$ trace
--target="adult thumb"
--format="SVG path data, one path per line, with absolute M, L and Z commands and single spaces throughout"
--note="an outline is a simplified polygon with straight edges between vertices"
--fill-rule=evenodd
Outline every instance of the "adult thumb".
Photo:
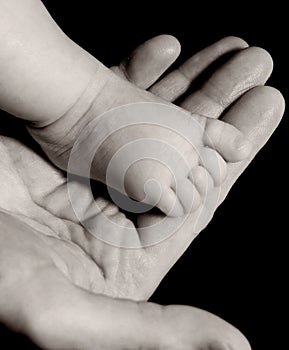
M 229 349 L 236 350 L 249 350 L 250 346 L 244 336 L 232 326 L 219 318 L 207 312 L 194 308 L 180 305 L 164 306 L 152 303 L 139 302 L 123 299 L 117 299 L 101 295 L 96 295 L 70 284 L 68 280 L 58 275 L 59 280 L 53 285 L 47 286 L 45 298 L 39 298 L 37 307 L 31 322 L 25 332 L 36 344 L 45 349 L 55 349 L 68 350 L 78 349 L 93 350 L 97 349 L 106 350 L 139 349 L 146 350 L 157 349 L 178 350 L 196 349 L 225 350 Z M 47 281 L 51 280 L 48 275 Z

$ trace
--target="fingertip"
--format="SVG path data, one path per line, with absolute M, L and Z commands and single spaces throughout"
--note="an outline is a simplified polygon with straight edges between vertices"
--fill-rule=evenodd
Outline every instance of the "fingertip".
M 122 69 L 126 78 L 131 82 L 144 89 L 149 88 L 154 82 L 158 80 L 163 73 L 168 69 L 179 56 L 181 49 L 179 41 L 174 37 L 170 35 L 160 35 L 148 40 L 141 45 L 137 47 L 129 57 L 129 58 L 123 61 L 120 68 Z
M 236 36 L 227 36 L 220 40 L 219 42 L 223 42 L 223 43 L 228 45 L 229 46 L 235 47 L 237 49 L 244 49 L 248 47 L 249 46 L 247 42 L 241 38 Z
M 177 38 L 171 35 L 167 34 L 162 34 L 160 35 L 155 37 L 151 39 L 152 43 L 156 44 L 156 46 L 160 47 L 161 51 L 168 56 L 169 56 L 175 59 L 180 55 L 181 49 L 181 45 Z
M 261 92 L 265 95 L 266 93 L 266 98 L 268 102 L 268 104 L 270 104 L 279 112 L 280 118 L 281 119 L 284 113 L 286 103 L 284 97 L 281 92 L 277 89 L 273 87 L 269 86 L 262 86 L 264 87 L 259 87 L 260 92 Z
M 272 73 L 273 69 L 273 60 L 269 52 L 261 47 L 251 46 L 246 49 L 246 53 L 250 54 L 255 61 L 255 62 L 259 62 L 266 70 L 268 75 L 270 75 Z
M 247 105 L 250 110 L 251 114 L 255 115 L 255 119 L 259 118 L 259 124 L 266 122 L 275 127 L 279 124 L 283 116 L 285 109 L 285 100 L 281 92 L 275 88 L 267 86 L 257 86 L 245 94 L 240 100 L 240 108 L 242 109 Z M 231 119 L 233 122 L 233 118 L 229 118 L 229 123 Z M 243 128 L 237 127 L 241 130 L 245 129 Z
M 233 126 L 241 132 L 242 134 L 251 144 L 250 156 L 256 153 L 259 148 L 265 143 L 277 127 L 281 120 L 284 112 L 285 104 L 282 94 L 277 90 L 273 88 L 265 86 L 258 86 L 245 93 L 239 100 L 227 113 L 223 118 L 223 121 Z

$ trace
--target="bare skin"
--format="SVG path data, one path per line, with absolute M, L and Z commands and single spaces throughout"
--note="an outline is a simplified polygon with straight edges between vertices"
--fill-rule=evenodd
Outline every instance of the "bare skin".
M 195 218 L 192 214 L 182 228 L 172 237 L 155 246 L 137 250 L 119 249 L 105 244 L 86 233 L 79 223 L 68 220 L 59 213 L 70 213 L 69 203 L 64 191 L 66 180 L 62 173 L 35 152 L 14 140 L 2 138 L 1 151 L 2 167 L 7 173 L 2 182 L 6 184 L 7 194 L 15 193 L 15 198 L 7 197 L 1 203 L 1 262 L 1 274 L 6 277 L 1 280 L 0 299 L 1 321 L 28 335 L 43 348 L 56 349 L 92 349 L 97 345 L 105 349 L 123 348 L 196 349 L 202 348 L 225 349 L 228 344 L 234 349 L 249 349 L 247 342 L 235 329 L 214 316 L 192 308 L 180 306 L 169 306 L 164 308 L 154 304 L 139 303 L 118 299 L 147 300 L 162 278 L 198 233 L 193 230 Z M 283 99 L 275 89 L 256 87 L 246 94 L 224 118 L 239 127 L 251 141 L 253 146 L 252 158 L 264 144 L 277 125 L 283 112 Z M 148 89 L 146 82 L 151 64 L 145 60 L 147 48 L 154 55 L 152 59 L 160 64 L 159 73 L 154 71 L 150 82 L 154 81 L 178 54 L 178 43 L 172 38 L 165 37 L 154 39 L 138 51 L 139 55 L 125 67 L 113 68 L 126 74 L 136 84 Z M 222 189 L 221 202 L 234 182 L 251 160 L 228 166 L 229 173 Z M 231 79 L 224 79 L 223 97 L 230 105 L 230 96 L 241 94 L 244 89 L 241 76 L 234 84 L 236 90 L 232 89 Z M 260 85 L 270 69 L 265 62 L 262 72 L 253 75 L 252 84 L 247 89 Z M 170 86 L 166 79 L 157 85 L 160 93 L 171 95 Z M 181 91 L 185 90 L 182 79 L 175 78 L 175 83 Z M 158 218 L 145 215 L 140 219 L 150 223 Z M 142 81 L 141 70 L 136 69 L 139 65 L 140 57 L 143 61 L 141 65 L 146 73 Z M 161 45 L 168 49 L 160 52 L 153 48 Z M 218 114 L 213 106 L 205 113 Z M 222 74 L 228 77 L 227 67 Z M 213 94 L 209 96 L 213 101 L 217 96 Z M 21 152 L 22 159 L 14 156 Z M 192 63 L 192 70 L 199 67 Z M 253 63 L 257 57 L 252 56 Z
M 13 0 L 9 2 L 0 2 L 0 10 L 5 18 L 0 24 L 1 38 L 0 74 L 2 83 L 5 88 L 0 90 L 0 107 L 27 121 L 29 131 L 55 165 L 72 173 L 100 181 L 134 199 L 157 207 L 164 213 L 171 216 L 182 216 L 203 206 L 207 199 L 203 189 L 212 183 L 218 188 L 227 176 L 227 162 L 240 162 L 250 155 L 251 148 L 249 143 L 239 130 L 229 123 L 224 123 L 217 118 L 209 118 L 197 110 L 191 112 L 191 105 L 200 105 L 205 99 L 202 92 L 216 89 L 210 81 L 199 95 L 191 96 L 178 107 L 157 96 L 157 91 L 153 94 L 125 81 L 77 45 L 62 33 L 39 0 Z M 230 73 L 238 67 L 249 60 L 251 48 L 231 61 Z M 180 70 L 183 79 L 190 80 L 191 72 L 183 65 Z M 214 106 L 219 116 L 227 101 L 221 101 L 221 106 Z M 222 84 L 217 77 L 213 77 L 218 88 L 222 88 Z M 132 157 L 131 162 L 124 168 L 124 159 L 128 161 Z M 250 83 L 244 74 L 244 85 Z M 249 78 L 253 73 L 249 68 L 247 74 Z M 255 56 L 266 55 L 256 51 Z M 239 96 L 232 96 L 231 101 L 235 100 Z M 244 42 L 239 41 L 238 45 L 244 46 Z

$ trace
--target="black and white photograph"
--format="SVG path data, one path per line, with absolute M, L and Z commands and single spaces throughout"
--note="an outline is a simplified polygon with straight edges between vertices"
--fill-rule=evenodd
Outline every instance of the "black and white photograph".
M 0 322 L 1 350 L 259 350 L 287 348 L 286 326 L 288 259 L 287 231 L 288 189 L 287 161 L 288 139 L 288 114 L 286 108 L 288 93 L 288 20 L 285 7 L 277 2 L 267 5 L 239 3 L 175 2 L 112 2 L 92 0 L 0 0 Z

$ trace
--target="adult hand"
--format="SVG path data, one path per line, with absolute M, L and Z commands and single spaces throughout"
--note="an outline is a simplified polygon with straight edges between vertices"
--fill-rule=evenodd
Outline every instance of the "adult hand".
M 193 217 L 172 237 L 154 246 L 136 250 L 122 249 L 110 246 L 91 236 L 74 218 L 67 195 L 65 176 L 41 156 L 16 140 L 3 137 L 1 145 L 2 190 L 1 203 L 1 260 L 0 315 L 2 322 L 28 335 L 43 348 L 62 349 L 90 349 L 96 346 L 111 349 L 143 347 L 148 348 L 195 348 L 199 346 L 217 348 L 226 343 L 237 349 L 244 349 L 248 346 L 242 336 L 230 326 L 212 315 L 193 308 L 176 306 L 163 307 L 147 303 L 136 303 L 110 297 L 144 300 L 149 297 L 164 275 L 175 262 L 195 236 Z M 283 103 L 278 93 L 274 89 L 255 88 L 244 96 L 224 118 L 237 125 L 254 141 L 254 154 L 260 148 L 275 128 L 282 113 Z M 271 62 L 262 50 L 249 51 L 242 63 L 248 65 L 242 70 L 238 60 L 239 71 L 235 74 L 236 64 L 228 64 L 212 77 L 223 82 L 222 89 L 208 96 L 205 88 L 202 101 L 222 97 L 222 109 L 231 103 L 245 91 L 256 85 L 264 83 L 271 70 Z M 129 62 L 120 66 L 119 71 L 136 84 L 146 88 L 157 79 L 176 57 L 179 47 L 174 38 L 164 36 L 155 38 L 138 49 Z M 229 38 L 222 41 L 201 54 L 203 67 L 198 67 L 199 58 L 194 58 L 186 63 L 188 72 L 198 72 L 223 53 L 246 46 L 240 39 Z M 152 87 L 152 91 L 169 100 L 176 98 L 188 88 L 190 77 L 183 78 L 184 73 L 182 69 L 173 73 Z M 231 168 L 222 197 L 247 164 L 243 163 Z M 216 102 L 202 114 L 220 115 L 221 109 Z M 98 198 L 107 210 L 117 210 L 114 206 L 104 199 Z M 154 222 L 158 217 L 146 215 L 139 221 Z M 87 191 L 85 186 L 74 182 L 85 198 Z M 157 63 L 150 72 L 151 58 Z M 195 104 L 202 113 L 201 104 Z M 245 70 L 246 78 L 240 72 Z

